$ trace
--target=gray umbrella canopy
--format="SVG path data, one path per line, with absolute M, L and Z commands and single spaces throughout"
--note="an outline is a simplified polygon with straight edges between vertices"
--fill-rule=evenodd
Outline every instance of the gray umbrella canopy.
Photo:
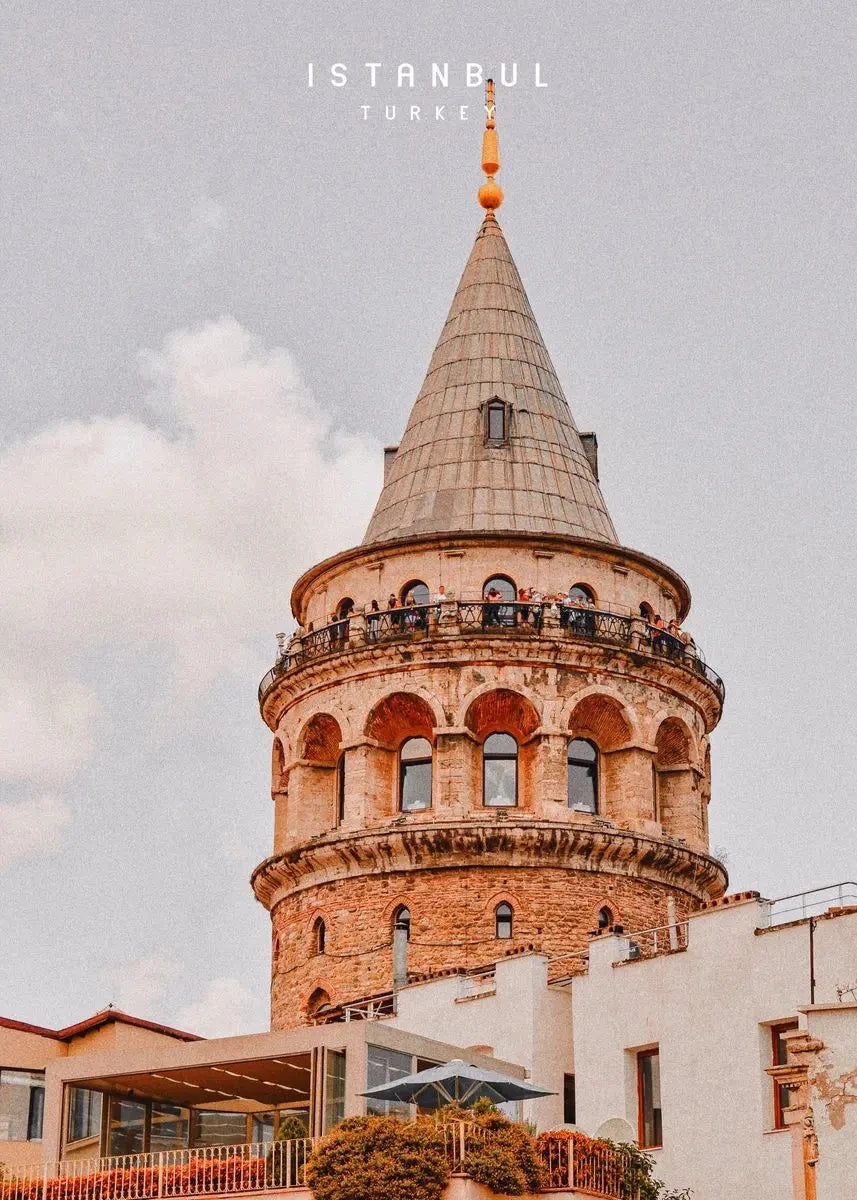
M 453 1060 L 448 1063 L 421 1071 L 373 1088 L 361 1094 L 374 1099 L 418 1104 L 421 1108 L 438 1109 L 451 1102 L 470 1107 L 482 1098 L 497 1103 L 534 1098 L 555 1094 L 547 1090 L 499 1073 L 471 1065 L 461 1060 Z

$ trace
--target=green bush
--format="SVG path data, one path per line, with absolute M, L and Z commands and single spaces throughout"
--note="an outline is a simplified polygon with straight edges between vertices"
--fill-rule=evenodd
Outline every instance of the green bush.
M 307 1183 L 316 1200 L 439 1200 L 450 1174 L 444 1150 L 443 1133 L 431 1122 L 406 1123 L 394 1117 L 350 1117 L 336 1127 L 311 1157 L 306 1170 Z
M 439 1111 L 435 1120 L 441 1124 L 462 1121 L 485 1131 L 484 1147 L 501 1152 L 523 1179 L 523 1191 L 538 1192 L 546 1185 L 546 1177 L 542 1161 L 533 1139 L 525 1126 L 512 1121 L 504 1115 L 489 1100 L 480 1100 L 469 1109 L 450 1104 Z M 482 1146 L 467 1156 L 466 1164 L 481 1160 L 483 1151 Z M 472 1176 L 498 1192 L 508 1190 L 501 1187 L 495 1187 L 488 1181 L 474 1175 Z M 499 1171 L 500 1157 L 492 1156 L 491 1161 Z M 463 1170 L 472 1173 L 465 1163 Z M 509 1194 L 522 1194 L 518 1191 Z
M 462 1162 L 462 1171 L 495 1193 L 515 1196 L 523 1194 L 527 1189 L 527 1182 L 513 1152 L 508 1149 L 489 1141 L 481 1148 L 468 1155 Z

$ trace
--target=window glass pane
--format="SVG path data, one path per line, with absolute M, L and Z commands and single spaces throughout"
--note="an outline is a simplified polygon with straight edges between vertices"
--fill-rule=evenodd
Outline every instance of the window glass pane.
M 498 404 L 491 404 L 488 408 L 488 436 L 490 439 L 501 440 L 505 439 L 506 434 L 505 429 L 505 406 Z
M 660 1087 L 659 1053 L 648 1052 L 638 1056 L 638 1063 L 641 1113 L 640 1130 L 642 1147 L 658 1147 L 662 1145 L 662 1121 Z
M 591 593 L 582 585 L 575 585 L 570 589 L 569 594 L 572 598 L 586 602 L 592 599 Z
M 485 753 L 492 756 L 502 755 L 507 756 L 516 757 L 518 748 L 515 739 L 511 735 L 504 733 L 495 733 L 490 735 L 485 741 L 484 746 Z
M 108 1156 L 142 1153 L 144 1149 L 146 1107 L 144 1103 L 116 1098 L 110 1098 L 109 1109 Z
M 101 1126 L 102 1094 L 90 1089 L 79 1088 L 70 1088 L 67 1140 L 71 1142 L 97 1136 L 100 1132 Z
M 564 1124 L 576 1124 L 576 1098 L 575 1075 L 565 1074 L 563 1092 Z
M 501 903 L 495 911 L 495 934 L 498 939 L 507 939 L 512 937 L 513 910 L 510 905 L 506 903 Z
M 210 1146 L 245 1143 L 247 1135 L 247 1117 L 244 1113 L 224 1112 L 205 1110 L 194 1110 L 192 1124 L 193 1146 Z
M 368 1048 L 367 1089 L 391 1082 L 411 1074 L 412 1067 L 411 1055 L 371 1045 Z M 374 1100 L 367 1097 L 367 1114 L 393 1114 L 408 1118 L 410 1114 L 410 1105 L 402 1103 Z
M 30 1107 L 27 1137 L 29 1141 L 41 1141 L 42 1135 L 44 1108 L 44 1087 L 33 1087 L 30 1092 Z
M 569 744 L 569 759 L 585 762 L 595 762 L 597 758 L 597 751 L 595 745 L 586 739 L 573 739 Z
M 277 1113 L 273 1112 L 253 1113 L 251 1120 L 251 1130 L 250 1139 L 252 1143 L 269 1143 L 273 1141 L 274 1132 L 277 1121 Z
M 484 760 L 484 805 L 489 806 L 514 806 L 516 802 L 516 785 L 517 763 L 515 759 L 493 759 L 486 756 Z
M 346 1057 L 345 1052 L 331 1050 L 327 1050 L 326 1055 L 324 1122 L 324 1133 L 328 1132 L 345 1117 L 345 1079 Z
M 571 808 L 594 813 L 597 808 L 597 775 L 595 766 L 570 762 L 568 769 L 568 803 Z
M 0 1072 L 0 1140 L 29 1140 L 31 1126 L 31 1106 L 34 1102 L 37 1108 L 34 1117 L 38 1124 L 38 1133 L 34 1138 L 41 1138 L 41 1099 L 32 1100 L 33 1091 L 44 1091 L 44 1072 L 21 1070 L 5 1069 Z
M 184 1148 L 188 1146 L 190 1109 L 153 1101 L 151 1111 L 150 1144 L 148 1149 L 154 1152 Z
M 432 773 L 432 762 L 412 763 L 403 762 L 401 766 L 402 778 L 402 790 L 401 807 L 404 812 L 425 810 L 431 807 Z

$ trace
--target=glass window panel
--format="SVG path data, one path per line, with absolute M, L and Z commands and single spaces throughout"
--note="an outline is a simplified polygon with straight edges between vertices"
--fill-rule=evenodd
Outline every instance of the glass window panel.
M 409 909 L 405 906 L 401 906 L 394 914 L 393 924 L 394 928 L 398 924 L 406 925 L 407 930 L 407 936 L 409 941 L 411 930 L 411 914 Z
M 277 1113 L 272 1111 L 252 1114 L 250 1138 L 251 1143 L 269 1143 L 273 1141 L 274 1133 L 277 1122 Z
M 663 1144 L 660 1086 L 659 1055 L 657 1051 L 638 1055 L 641 1148 L 658 1147 Z
M 484 805 L 489 806 L 514 806 L 516 802 L 517 762 L 515 758 L 494 758 L 486 754 L 484 758 Z
M 578 761 L 595 763 L 597 756 L 597 750 L 594 744 L 587 740 L 578 738 L 571 741 L 569 745 L 569 759 L 573 759 Z
M 572 808 L 594 813 L 597 808 L 597 775 L 594 765 L 585 765 L 577 763 L 570 763 L 568 771 L 568 804 Z
M 495 911 L 495 934 L 498 939 L 507 939 L 512 937 L 513 919 L 513 911 L 510 905 L 504 902 L 499 905 Z
M 108 1156 L 142 1153 L 144 1149 L 146 1110 L 146 1105 L 141 1102 L 111 1097 L 109 1107 L 108 1144 Z
M 188 1147 L 190 1109 L 153 1101 L 151 1107 L 151 1119 L 149 1151 L 156 1152 L 184 1148 Z
M 412 1073 L 412 1060 L 411 1055 L 385 1048 L 369 1045 L 368 1050 L 367 1081 L 367 1089 L 389 1083 Z M 410 1114 L 410 1104 L 391 1102 L 367 1098 L 367 1113 L 383 1115 L 393 1114 L 408 1118 Z
M 576 1083 L 575 1076 L 571 1074 L 564 1074 L 563 1079 L 563 1101 L 564 1115 L 563 1119 L 565 1124 L 576 1125 Z
M 0 1072 L 0 1141 L 16 1141 L 37 1140 L 41 1138 L 41 1115 L 43 1103 L 44 1072 L 21 1070 L 5 1069 Z M 34 1101 L 33 1092 L 41 1093 Z
M 498 404 L 491 404 L 488 408 L 488 438 L 494 440 L 504 440 L 506 436 L 505 423 L 505 406 Z
M 102 1094 L 94 1090 L 74 1087 L 70 1089 L 67 1141 L 72 1142 L 98 1136 L 101 1129 Z
M 430 762 L 412 763 L 403 762 L 401 768 L 402 776 L 401 809 L 406 812 L 424 810 L 431 808 L 432 778 L 432 766 Z
M 344 1118 L 345 1112 L 345 1081 L 346 1059 L 345 1051 L 326 1050 L 324 1122 L 324 1133 L 328 1132 Z
M 518 748 L 515 739 L 511 735 L 504 733 L 495 733 L 490 735 L 485 741 L 484 746 L 485 753 L 494 756 L 503 756 L 516 757 Z
M 242 1144 L 247 1141 L 247 1118 L 245 1113 L 225 1112 L 210 1110 L 194 1110 L 192 1124 L 193 1146 L 208 1146 Z

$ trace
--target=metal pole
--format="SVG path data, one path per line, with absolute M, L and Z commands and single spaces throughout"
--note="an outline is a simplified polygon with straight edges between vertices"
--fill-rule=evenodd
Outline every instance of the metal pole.
M 815 974 L 815 960 L 814 937 L 816 918 L 810 916 L 809 923 L 809 956 L 810 978 L 810 1004 L 815 1004 L 815 989 L 816 985 Z

